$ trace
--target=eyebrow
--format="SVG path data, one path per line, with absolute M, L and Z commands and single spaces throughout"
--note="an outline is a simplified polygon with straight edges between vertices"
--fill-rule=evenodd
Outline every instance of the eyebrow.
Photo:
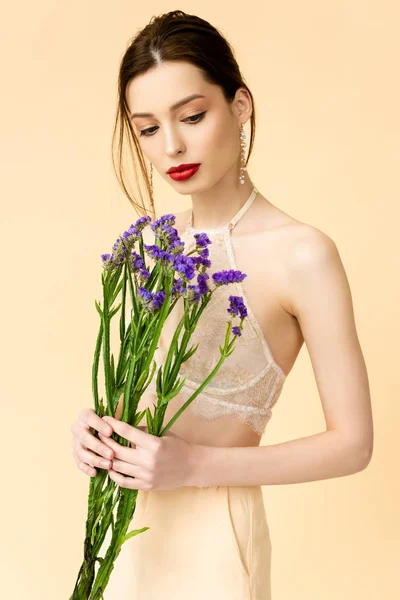
M 201 94 L 193 94 L 179 101 L 171 106 L 169 110 L 171 112 L 175 110 L 185 104 L 197 98 L 204 98 L 205 96 Z M 131 116 L 132 119 L 136 117 L 154 117 L 154 114 L 148 112 L 146 113 L 132 113 Z

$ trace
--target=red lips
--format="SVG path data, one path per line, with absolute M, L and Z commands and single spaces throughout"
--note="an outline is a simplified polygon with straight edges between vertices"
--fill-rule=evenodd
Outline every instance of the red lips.
M 167 172 L 168 174 L 170 173 L 184 171 L 190 169 L 199 165 L 199 163 L 191 163 L 187 164 L 182 164 L 175 167 L 174 166 L 170 168 Z

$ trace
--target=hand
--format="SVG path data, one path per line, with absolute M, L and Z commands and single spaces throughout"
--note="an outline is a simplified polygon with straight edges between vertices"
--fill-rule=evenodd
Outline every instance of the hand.
M 108 416 L 104 416 L 103 421 L 110 425 L 117 434 L 132 443 L 135 447 L 124 447 L 111 438 L 100 433 L 100 438 L 110 449 L 114 451 L 115 457 L 112 461 L 112 466 L 109 472 L 109 477 L 120 486 L 126 488 L 140 490 L 173 489 L 186 485 L 192 474 L 194 460 L 194 445 L 187 442 L 183 439 L 169 431 L 162 437 L 152 435 L 140 428 L 133 427 L 126 423 Z
M 95 429 L 100 432 L 109 437 L 112 433 L 112 429 L 103 419 L 98 416 L 93 408 L 84 408 L 80 413 L 77 421 L 72 424 L 71 429 L 73 436 L 73 454 L 76 464 L 80 470 L 93 477 L 97 474 L 95 466 L 102 468 L 111 468 L 111 460 L 114 456 L 113 450 L 107 445 L 98 439 L 93 434 Z

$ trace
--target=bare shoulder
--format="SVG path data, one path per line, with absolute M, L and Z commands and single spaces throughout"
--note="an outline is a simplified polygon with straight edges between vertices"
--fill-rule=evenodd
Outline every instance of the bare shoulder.
M 253 224 L 248 226 L 251 236 L 260 241 L 257 237 L 261 234 L 264 247 L 268 247 L 268 251 L 278 252 L 277 256 L 283 259 L 283 266 L 290 269 L 306 264 L 313 260 L 317 260 L 323 253 L 335 251 L 336 246 L 332 238 L 316 227 L 290 215 L 261 196 L 258 204 L 255 208 L 252 220 Z
M 282 228 L 276 240 L 277 244 L 281 243 L 285 248 L 285 255 L 287 258 L 286 266 L 292 269 L 308 268 L 319 263 L 333 254 L 337 253 L 337 247 L 333 239 L 326 233 L 314 226 L 300 221 L 295 221 Z
M 258 246 L 263 248 L 268 255 L 266 259 L 271 256 L 279 258 L 273 261 L 274 268 L 269 275 L 273 277 L 281 306 L 291 315 L 297 317 L 296 300 L 300 285 L 306 285 L 313 277 L 318 278 L 322 271 L 326 270 L 329 265 L 342 273 L 342 278 L 345 276 L 339 253 L 335 242 L 327 233 L 312 225 L 297 219 L 270 203 L 264 211 L 265 219 L 261 212 L 258 222 L 261 232 L 262 245 L 257 239 Z
M 277 241 L 282 261 L 284 277 L 284 284 L 281 288 L 281 303 L 287 312 L 299 319 L 303 308 L 302 301 L 308 301 L 308 294 L 313 291 L 315 301 L 325 302 L 329 301 L 328 295 L 330 285 L 347 291 L 350 296 L 350 290 L 345 270 L 335 241 L 326 233 L 314 226 L 301 222 L 289 224 L 283 228 Z

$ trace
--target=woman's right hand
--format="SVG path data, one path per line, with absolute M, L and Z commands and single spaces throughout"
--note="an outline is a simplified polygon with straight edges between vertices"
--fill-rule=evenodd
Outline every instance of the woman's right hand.
M 72 424 L 71 429 L 73 436 L 72 444 L 73 446 L 73 457 L 78 468 L 88 475 L 94 477 L 97 473 L 95 467 L 110 469 L 114 455 L 112 449 L 95 436 L 93 430 L 99 431 L 106 436 L 110 437 L 113 432 L 112 428 L 100 417 L 98 416 L 93 408 L 83 408 L 80 413 L 78 420 Z

